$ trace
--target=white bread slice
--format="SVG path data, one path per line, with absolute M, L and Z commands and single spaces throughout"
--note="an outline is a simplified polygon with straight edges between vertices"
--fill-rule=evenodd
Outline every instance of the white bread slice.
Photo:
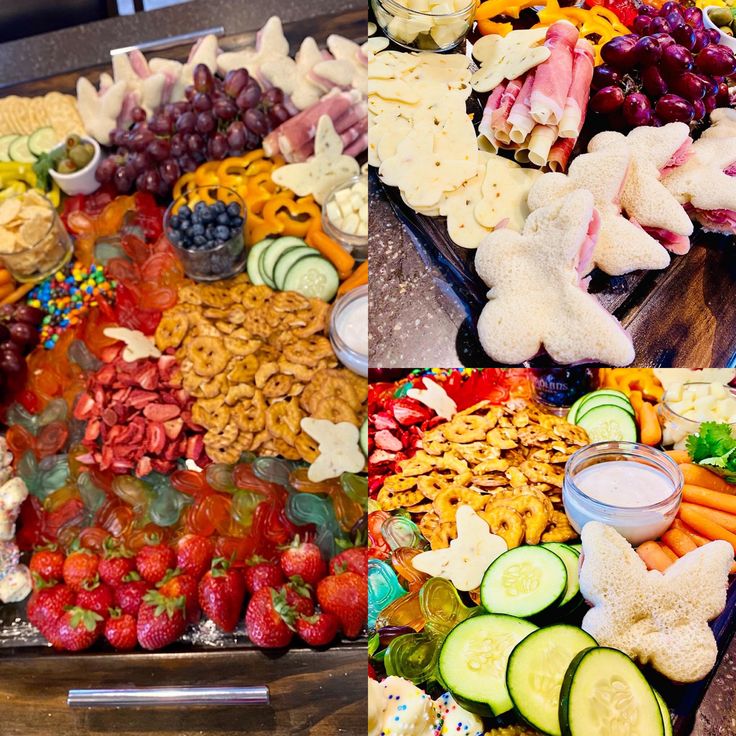
M 670 231 L 682 236 L 690 236 L 693 231 L 693 225 L 685 210 L 675 197 L 662 185 L 660 172 L 687 141 L 689 136 L 689 127 L 683 123 L 671 123 L 658 128 L 646 126 L 633 129 L 627 136 L 611 131 L 601 133 L 593 137 L 588 146 L 588 151 L 592 152 L 615 146 L 626 147 L 631 155 L 631 169 L 621 193 L 621 206 L 628 217 L 643 227 L 658 228 Z
M 533 185 L 528 198 L 528 205 L 532 210 L 545 205 L 575 189 L 585 189 L 591 192 L 601 220 L 600 231 L 593 255 L 593 264 L 610 275 L 620 275 L 639 269 L 661 269 L 669 265 L 670 259 L 668 252 L 654 238 L 622 216 L 619 201 L 620 193 L 624 187 L 632 158 L 626 146 L 615 145 L 592 152 L 580 155 L 570 165 L 567 176 L 557 173 L 545 175 Z
M 694 682 L 706 676 L 715 663 L 717 652 L 716 643 L 708 622 L 720 614 L 725 605 L 729 570 L 733 560 L 733 549 L 727 542 L 715 541 L 686 554 L 663 573 L 649 571 L 628 542 L 613 528 L 599 522 L 588 522 L 581 532 L 583 551 L 580 578 L 581 594 L 593 606 L 585 615 L 581 626 L 601 645 L 618 648 L 643 664 L 649 663 L 666 677 L 679 682 Z
M 484 349 L 495 361 L 516 364 L 533 357 L 543 345 L 554 360 L 561 363 L 572 363 L 589 360 L 615 365 L 627 365 L 634 360 L 634 349 L 630 338 L 619 324 L 581 284 L 578 266 L 581 259 L 586 260 L 584 253 L 590 246 L 588 235 L 591 224 L 597 222 L 592 194 L 584 190 L 576 190 L 547 206 L 536 209 L 527 219 L 521 235 L 507 228 L 497 229 L 482 241 L 476 254 L 475 264 L 478 274 L 489 287 L 489 302 L 483 310 L 478 325 L 479 338 Z

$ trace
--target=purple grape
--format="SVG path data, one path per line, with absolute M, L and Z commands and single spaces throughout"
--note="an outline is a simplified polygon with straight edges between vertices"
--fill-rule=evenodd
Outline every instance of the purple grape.
M 671 30 L 670 32 L 672 33 L 682 26 L 687 25 L 679 12 L 668 12 L 664 17 Z
M 137 130 L 133 135 L 130 142 L 130 148 L 134 151 L 140 152 L 145 150 L 149 144 L 153 141 L 155 135 L 146 129 L 144 130 Z
M 122 194 L 127 194 L 130 190 L 133 183 L 133 179 L 129 174 L 125 167 L 119 167 L 116 171 L 113 177 L 113 182 L 118 192 Z
M 606 64 L 602 64 L 595 67 L 594 70 L 591 85 L 594 91 L 606 86 L 615 85 L 619 83 L 621 79 L 620 73 L 612 67 Z
M 151 162 L 147 153 L 148 148 L 146 152 L 138 152 L 134 153 L 129 157 L 128 161 L 132 168 L 132 172 L 136 176 L 141 173 L 150 166 Z
M 189 133 L 193 131 L 195 126 L 196 118 L 195 114 L 191 111 L 187 111 L 178 116 L 175 125 L 176 132 Z
M 16 356 L 9 352 L 2 352 L 0 355 L 0 372 L 10 376 L 15 376 L 22 373 L 25 364 L 22 357 Z
M 704 118 L 706 114 L 706 109 L 703 100 L 697 99 L 699 100 L 693 100 L 692 103 L 694 111 L 694 120 L 700 120 Z
M 635 19 L 633 23 L 633 31 L 641 36 L 645 36 L 649 34 L 651 27 L 652 22 L 652 18 L 645 15 L 638 15 Z
M 153 193 L 157 192 L 160 185 L 160 179 L 158 171 L 155 169 L 148 169 L 144 174 L 144 190 Z
M 657 9 L 652 6 L 646 4 L 642 4 L 638 9 L 638 13 L 644 16 L 653 17 L 657 15 Z
M 672 45 L 664 49 L 662 53 L 661 62 L 662 66 L 665 71 L 675 74 L 691 69 L 693 64 L 693 58 L 691 53 L 686 49 L 679 45 Z
M 665 18 L 661 17 L 657 17 L 653 19 L 650 28 L 650 32 L 654 34 L 659 33 L 671 34 L 672 28 Z
M 625 70 L 632 68 L 636 63 L 636 59 L 634 55 L 633 50 L 638 38 L 634 39 L 632 35 L 614 37 L 601 48 L 601 54 L 603 61 L 619 69 Z
M 178 158 L 178 163 L 182 171 L 186 173 L 190 173 L 196 170 L 197 166 L 196 160 L 189 154 L 185 154 Z
M 720 40 L 720 31 L 717 29 L 711 28 L 707 30 L 711 45 L 712 44 L 719 44 Z
M 131 117 L 134 122 L 142 122 L 146 120 L 147 115 L 145 109 L 139 106 L 137 106 L 132 109 L 131 113 Z
M 700 8 L 694 7 L 690 7 L 682 9 L 682 14 L 686 22 L 694 29 L 701 29 L 704 27 L 703 18 L 703 14 Z
M 653 97 L 658 97 L 664 94 L 668 91 L 668 85 L 663 77 L 659 68 L 655 66 L 645 67 L 641 73 L 642 85 L 647 94 Z
M 692 50 L 695 43 L 695 30 L 690 26 L 686 24 L 683 24 L 673 30 L 672 35 L 673 39 L 679 44 L 688 50 Z
M 200 63 L 194 68 L 193 77 L 194 88 L 200 93 L 209 93 L 213 91 L 214 87 L 214 82 L 212 74 L 206 64 Z
M 17 321 L 23 322 L 33 326 L 39 325 L 45 316 L 44 311 L 38 308 L 25 304 L 21 303 L 16 305 L 7 305 L 13 307 L 12 318 Z
M 624 98 L 622 109 L 624 118 L 628 124 L 634 127 L 648 125 L 652 114 L 651 104 L 649 98 L 642 93 L 631 93 Z
M 183 154 L 187 149 L 185 140 L 183 134 L 177 133 L 171 137 L 170 142 L 170 147 L 171 155 L 177 158 Z
M 10 340 L 10 332 L 8 328 L 5 324 L 0 324 L 0 342 L 5 342 Z
M 219 99 L 214 103 L 213 110 L 215 117 L 224 121 L 229 121 L 235 118 L 238 112 L 238 110 L 234 102 L 230 98 L 224 97 L 226 98 Z
M 719 88 L 717 96 L 717 102 L 719 106 L 730 106 L 730 95 L 728 85 L 724 82 L 719 83 Z
M 717 104 L 717 99 L 716 95 L 707 95 L 703 100 L 705 111 L 709 113 L 716 108 Z
M 267 131 L 267 123 L 265 115 L 261 110 L 253 108 L 248 110 L 247 110 L 243 118 L 245 125 L 250 131 L 259 136 L 265 135 Z
M 277 127 L 290 118 L 290 114 L 283 104 L 276 104 L 269 110 L 269 118 L 275 127 Z
M 196 91 L 193 85 L 188 85 L 185 89 L 184 93 L 186 101 L 192 101 L 196 93 Z
M 686 72 L 676 78 L 672 86 L 672 90 L 684 98 L 692 102 L 693 101 L 702 99 L 708 91 L 708 87 L 701 78 L 691 72 Z
M 174 109 L 174 113 L 171 117 L 175 119 L 180 115 L 190 110 L 190 106 L 188 102 L 184 101 L 178 101 L 173 104 Z
M 590 107 L 594 112 L 607 114 L 616 110 L 623 104 L 624 94 L 620 88 L 615 86 L 609 86 L 601 89 L 590 98 Z
M 245 88 L 249 80 L 249 76 L 248 71 L 242 68 L 227 72 L 223 84 L 223 91 L 231 98 L 236 99 L 241 91 Z
M 0 305 L 0 321 L 4 322 L 8 322 L 15 319 L 16 306 L 12 304 Z
M 668 15 L 671 13 L 677 14 L 678 18 L 682 18 L 682 8 L 679 3 L 674 0 L 669 0 L 660 7 L 658 12 L 659 16 L 663 17 Z
M 170 141 L 160 138 L 153 141 L 149 146 L 147 150 L 148 155 L 155 161 L 160 162 L 168 158 L 170 154 Z
M 194 153 L 200 151 L 204 148 L 204 142 L 201 136 L 197 133 L 193 133 L 186 136 L 186 143 L 188 151 L 193 154 Z
M 662 96 L 657 102 L 655 108 L 657 115 L 663 120 L 667 122 L 683 122 L 688 123 L 693 119 L 694 113 L 693 107 L 688 101 L 677 95 L 669 93 Z
M 274 105 L 283 103 L 284 95 L 281 89 L 276 87 L 272 87 L 265 91 L 263 95 L 263 99 L 270 104 Z
M 259 136 L 250 130 L 246 129 L 246 142 L 245 146 L 246 150 L 253 150 L 257 148 L 261 145 L 261 140 Z
M 656 39 L 660 46 L 663 51 L 667 47 L 675 44 L 675 42 L 671 35 L 667 33 L 662 33 L 658 33 L 652 34 L 652 37 Z
M 194 98 L 192 105 L 195 112 L 205 112 L 211 110 L 213 106 L 212 98 L 207 94 L 197 93 Z
M 172 131 L 172 119 L 169 115 L 161 114 L 160 113 L 155 115 L 149 125 L 149 129 L 157 135 L 169 135 Z
M 217 125 L 214 115 L 210 112 L 202 112 L 198 114 L 195 125 L 195 130 L 199 133 L 205 135 L 210 133 L 216 129 Z
M 656 38 L 646 36 L 639 39 L 634 46 L 633 51 L 637 64 L 647 66 L 658 62 L 662 54 L 662 50 Z
M 261 98 L 261 90 L 256 80 L 250 79 L 246 86 L 239 94 L 236 100 L 236 105 L 241 111 L 249 109 L 257 105 Z
M 116 164 L 113 158 L 108 157 L 101 162 L 95 173 L 95 179 L 101 183 L 107 183 L 111 181 L 116 169 Z
M 10 338 L 13 342 L 17 344 L 22 348 L 33 347 L 38 341 L 39 336 L 35 327 L 25 322 L 15 322 L 9 326 Z
M 159 167 L 159 173 L 163 182 L 170 186 L 174 185 L 181 175 L 181 171 L 178 163 L 173 159 L 170 158 L 163 161 Z
M 708 34 L 706 30 L 701 29 L 694 32 L 694 40 L 691 49 L 692 53 L 697 53 L 710 44 L 710 39 Z
M 721 78 L 716 78 L 703 74 L 697 74 L 696 76 L 702 81 L 705 87 L 705 92 L 704 96 L 709 95 L 717 95 L 718 93 L 719 85 L 722 80 Z
M 238 120 L 231 123 L 228 128 L 227 133 L 227 142 L 230 149 L 237 150 L 239 151 L 244 149 L 246 138 L 246 129 L 244 123 Z
M 217 160 L 222 160 L 227 156 L 228 148 L 228 143 L 226 137 L 220 133 L 216 133 L 211 139 L 208 144 L 208 152 L 211 158 Z
M 736 71 L 736 58 L 731 50 L 725 46 L 717 45 L 713 45 L 705 48 L 697 54 L 696 63 L 697 70 L 716 76 L 729 76 Z

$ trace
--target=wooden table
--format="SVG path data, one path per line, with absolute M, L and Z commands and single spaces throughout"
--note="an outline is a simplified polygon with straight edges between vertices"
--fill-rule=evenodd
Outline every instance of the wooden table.
M 113 733 L 123 736 L 203 735 L 227 736 L 246 732 L 255 736 L 277 735 L 350 736 L 366 733 L 366 674 L 367 648 L 364 640 L 319 651 L 303 648 L 272 654 L 249 648 L 218 650 L 181 647 L 154 654 L 140 652 L 121 654 L 100 651 L 82 655 L 59 654 L 47 649 L 0 649 L 0 735 L 5 736 L 90 736 Z M 69 688 L 221 684 L 236 685 L 269 685 L 272 705 L 217 708 L 94 710 L 72 710 L 65 705 Z M 358 40 L 365 39 L 367 14 L 365 3 L 355 0 L 347 3 L 330 0 L 304 0 L 298 20 L 290 4 L 291 21 L 284 24 L 294 52 L 302 38 L 311 34 L 322 46 L 328 34 L 337 33 Z M 78 74 L 83 74 L 96 83 L 101 71 L 109 70 L 109 63 L 4 87 L 1 94 L 36 95 L 55 90 L 74 94 Z M 255 33 L 269 14 L 262 5 L 252 4 L 252 21 L 238 33 L 221 39 L 221 47 L 230 49 L 254 42 Z M 108 49 L 118 46 L 108 22 L 98 25 Z M 155 55 L 184 59 L 189 51 L 189 46 L 159 52 Z M 211 27 L 225 23 L 223 16 L 211 18 Z M 43 37 L 27 41 L 43 48 Z M 156 35 L 166 36 L 166 28 L 157 28 Z M 322 15 L 339 6 L 338 14 Z M 191 8 L 180 6 L 180 13 L 191 12 Z M 85 27 L 85 38 L 90 39 L 90 27 Z

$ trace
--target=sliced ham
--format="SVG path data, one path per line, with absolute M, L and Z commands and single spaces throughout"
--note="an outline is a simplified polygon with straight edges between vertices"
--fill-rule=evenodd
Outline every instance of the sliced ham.
M 558 138 L 550 151 L 548 159 L 548 165 L 551 171 L 560 172 L 565 172 L 571 154 L 576 142 L 573 138 Z
M 590 93 L 590 86 L 594 69 L 594 49 L 591 43 L 586 39 L 579 39 L 575 45 L 573 55 L 572 79 L 559 127 L 559 137 L 564 138 L 572 138 L 577 139 L 582 129 L 582 124 Z
M 507 144 L 511 141 L 509 135 L 510 127 L 508 121 L 508 117 L 516 99 L 517 99 L 523 86 L 523 81 L 521 77 L 513 80 L 509 81 L 500 99 L 498 107 L 492 113 L 492 119 L 491 123 L 492 129 L 496 138 L 500 143 Z
M 531 98 L 531 114 L 535 121 L 544 125 L 559 125 L 566 105 L 568 93 L 572 82 L 573 54 L 579 34 L 575 26 L 566 21 L 557 21 L 549 27 L 546 35 L 545 46 L 550 49 L 550 57 L 537 67 Z
M 726 209 L 704 210 L 694 208 L 690 205 L 686 205 L 686 210 L 691 217 L 698 221 L 705 231 L 732 235 L 736 235 L 736 211 Z
M 487 141 L 490 147 L 494 152 L 498 152 L 498 145 L 495 139 L 492 128 L 492 119 L 493 113 L 498 107 L 501 98 L 505 90 L 505 83 L 502 83 L 495 88 L 487 100 L 483 112 L 482 118 L 478 130 L 480 139 Z
M 530 106 L 531 102 L 531 95 L 534 83 L 535 74 L 534 70 L 530 70 L 525 77 L 523 85 L 508 115 L 509 131 L 510 140 L 515 143 L 520 144 L 524 142 L 533 130 L 536 123 L 531 116 Z
M 632 223 L 641 228 L 648 234 L 660 243 L 664 248 L 677 255 L 683 255 L 689 252 L 690 248 L 690 241 L 688 236 L 684 235 L 680 235 L 664 228 L 644 227 L 634 219 L 630 219 Z
M 660 171 L 663 178 L 674 169 L 686 163 L 692 154 L 692 146 L 693 142 L 692 138 L 688 137 L 667 163 L 665 167 Z

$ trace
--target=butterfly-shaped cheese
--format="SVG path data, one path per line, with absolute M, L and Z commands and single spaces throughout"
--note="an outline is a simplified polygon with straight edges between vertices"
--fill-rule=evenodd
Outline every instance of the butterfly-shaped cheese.
M 365 464 L 365 457 L 359 446 L 360 433 L 358 428 L 347 422 L 334 423 L 328 420 L 305 418 L 301 419 L 301 429 L 317 442 L 319 447 L 319 454 L 308 470 L 308 479 L 315 482 L 338 477 L 344 472 L 356 473 L 362 471 Z
M 407 395 L 434 410 L 437 415 L 445 419 L 451 419 L 457 411 L 457 406 L 454 400 L 450 398 L 443 387 L 427 377 L 423 377 L 423 381 L 424 389 L 414 388 L 408 390 Z
M 123 359 L 127 362 L 131 362 L 143 358 L 160 358 L 161 352 L 149 338 L 140 331 L 116 327 L 107 327 L 102 331 L 105 335 L 113 339 L 121 341 L 125 343 L 125 347 L 122 354 Z

